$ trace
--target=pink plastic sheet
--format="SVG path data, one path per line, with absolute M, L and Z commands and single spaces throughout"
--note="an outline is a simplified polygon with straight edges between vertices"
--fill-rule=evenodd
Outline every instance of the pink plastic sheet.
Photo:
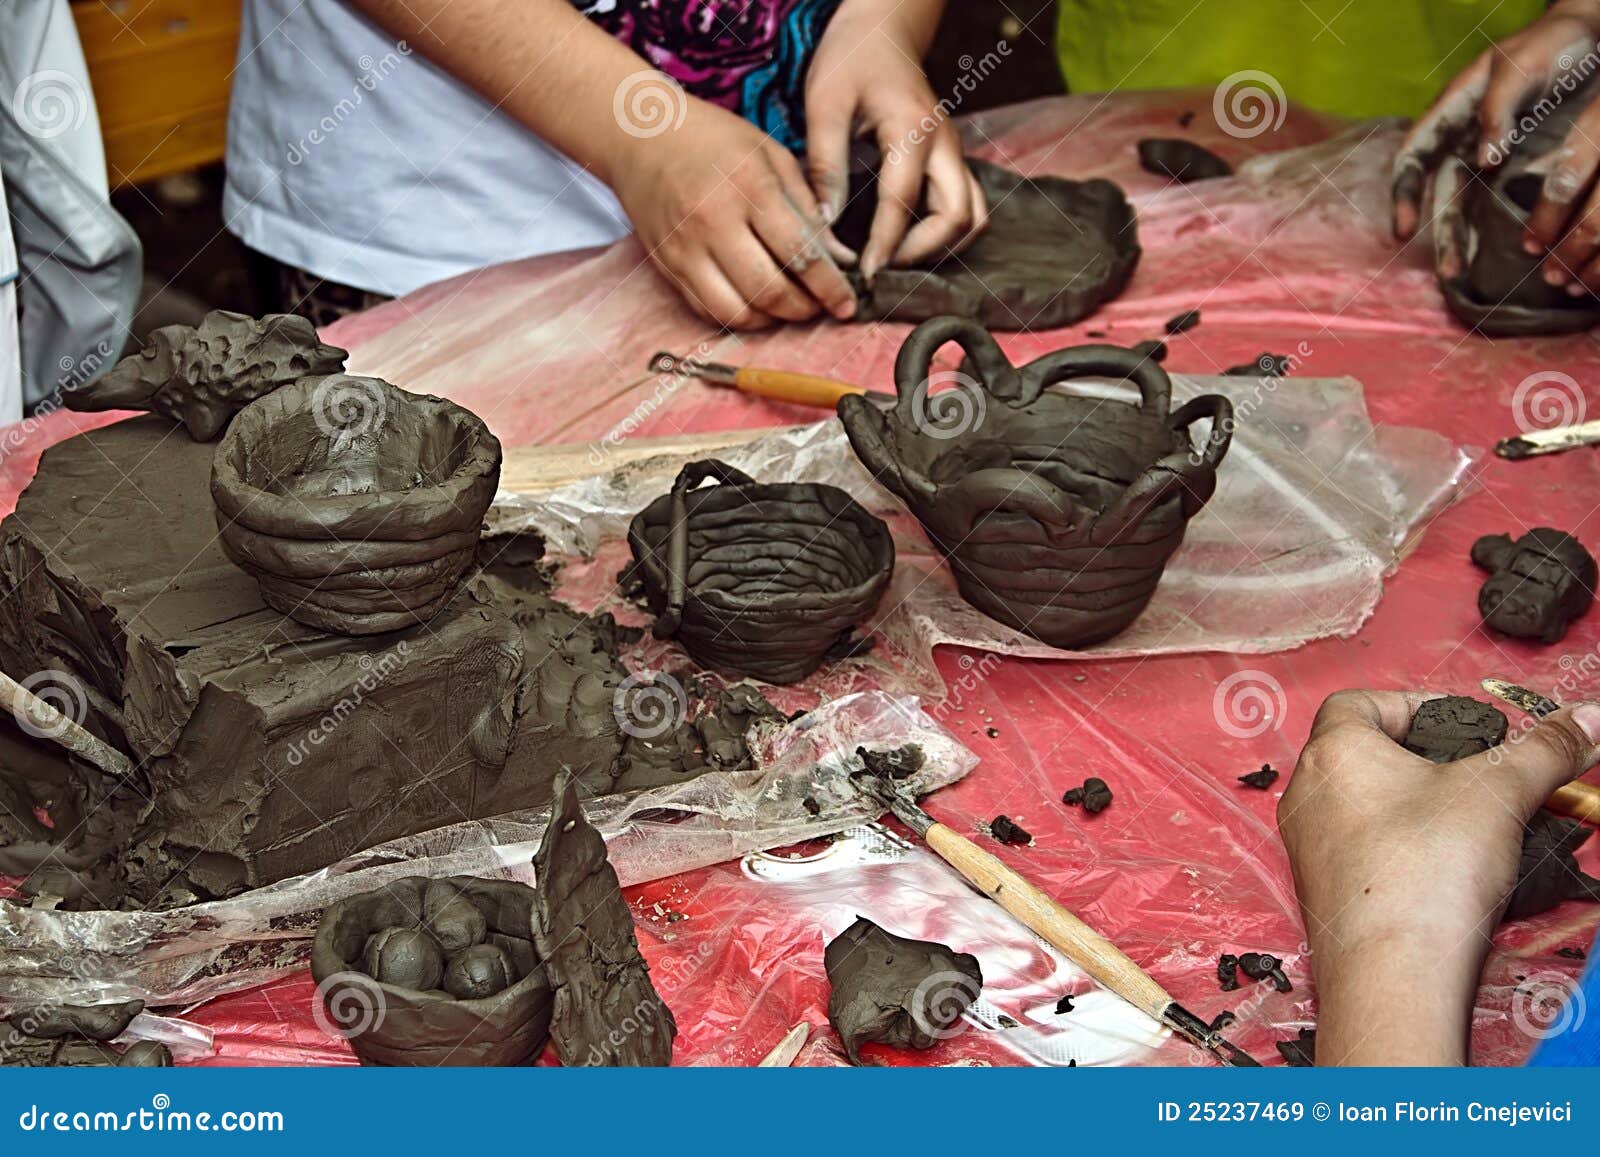
M 965 831 L 1003 811 L 1034 832 L 1036 845 L 997 852 L 1109 935 L 1198 1013 L 1244 1010 L 1243 1044 L 1272 1061 L 1270 1042 L 1316 1020 L 1300 918 L 1272 815 L 1280 792 L 1243 789 L 1234 778 L 1268 761 L 1288 772 L 1322 698 L 1346 686 L 1425 687 L 1468 694 L 1490 672 L 1569 698 L 1599 692 L 1600 614 L 1580 619 L 1561 646 L 1543 648 L 1484 634 L 1473 602 L 1481 577 L 1466 559 L 1476 535 L 1549 523 L 1599 542 L 1600 457 L 1583 451 L 1516 464 L 1486 457 L 1473 470 L 1478 490 L 1428 523 L 1360 634 L 1271 655 L 1206 654 L 1058 663 L 944 647 L 936 658 L 949 695 L 930 709 L 983 759 L 974 773 L 928 800 L 929 811 Z M 1211 93 L 1065 98 L 984 115 L 965 127 L 977 153 L 1029 171 L 1116 177 L 1138 202 L 1144 258 L 1125 296 L 1071 330 L 1002 338 L 1014 359 L 1103 333 L 1119 343 L 1158 337 L 1164 318 L 1200 306 L 1203 323 L 1172 341 L 1168 369 L 1204 375 L 1270 351 L 1295 357 L 1294 375 L 1360 379 L 1375 422 L 1433 430 L 1460 445 L 1484 446 L 1527 421 L 1573 420 L 1600 384 L 1600 349 L 1591 337 L 1486 341 L 1447 316 L 1420 243 L 1401 248 L 1390 237 L 1384 196 L 1395 128 L 1363 124 L 1334 139 L 1338 126 L 1291 109 L 1279 130 L 1239 142 L 1210 123 Z M 656 347 L 843 376 L 884 389 L 904 325 L 812 326 L 713 344 L 626 242 L 605 253 L 493 268 L 346 321 L 326 336 L 354 348 L 353 368 L 457 398 L 481 412 L 507 443 L 594 440 L 601 450 L 623 437 L 798 422 L 817 415 L 687 383 L 662 395 L 638 372 Z M 839 915 L 776 894 L 733 862 L 630 888 L 644 950 L 679 1022 L 678 1063 L 749 1063 L 799 1020 L 819 1028 L 799 1063 L 835 1063 L 820 952 Z M 1568 985 L 1581 967 L 1552 953 L 1593 939 L 1597 910 L 1573 905 L 1501 930 L 1479 994 L 1473 1046 L 1479 1063 L 1518 1063 L 1529 1051 L 1528 994 Z M 188 1012 L 215 1032 L 216 1063 L 349 1061 L 348 1050 L 311 1021 L 312 985 L 303 975 Z M 1291 146 L 1312 147 L 1244 167 L 1234 180 L 1174 188 L 1136 169 L 1135 140 L 1175 132 L 1182 112 L 1197 113 L 1188 134 L 1233 161 Z M 1296 991 L 1219 993 L 1211 974 L 1217 953 L 1254 949 L 1284 955 Z M 901 1063 L 1017 1062 L 1020 1057 L 977 1028 Z M 1089 774 L 1108 779 L 1117 801 L 1096 818 L 1060 806 L 1060 793 Z M 47 421 L 0 463 L 8 495 L 30 474 L 38 448 L 69 423 Z M 921 864 L 904 884 L 907 918 L 921 920 Z M 1168 1042 L 1151 1060 L 1193 1064 L 1193 1051 Z M 1579 857 L 1595 873 L 1600 847 Z

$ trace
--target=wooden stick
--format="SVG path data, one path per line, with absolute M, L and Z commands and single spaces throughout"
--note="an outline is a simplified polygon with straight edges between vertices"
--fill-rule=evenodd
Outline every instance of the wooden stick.
M 1600 824 L 1600 787 L 1581 781 L 1574 781 L 1557 789 L 1545 804 L 1547 808 L 1585 822 Z
M 810 1025 L 803 1021 L 793 1026 L 770 1052 L 758 1063 L 757 1067 L 789 1067 L 804 1046 L 810 1034 Z
M 503 490 L 519 493 L 542 493 L 625 466 L 663 456 L 702 457 L 741 446 L 792 427 L 766 427 L 748 429 L 656 437 L 505 448 L 499 485 Z M 665 473 L 676 473 L 675 465 Z
M 19 724 L 24 724 L 31 733 L 54 741 L 109 774 L 122 779 L 131 778 L 135 773 L 135 766 L 128 757 L 85 729 L 75 721 L 4 673 L 0 671 L 0 705 L 12 711 Z

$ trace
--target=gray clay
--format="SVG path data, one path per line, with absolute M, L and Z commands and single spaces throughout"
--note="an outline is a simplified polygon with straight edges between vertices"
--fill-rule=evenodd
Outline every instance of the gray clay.
M 82 1037 L 97 1041 L 109 1041 L 124 1034 L 134 1018 L 144 1010 L 144 1001 L 137 999 L 118 1003 L 87 1006 L 69 1005 L 50 1005 L 33 1008 L 23 1008 L 13 1011 L 7 1022 L 12 1030 L 34 1038 L 51 1039 Z
M 1403 744 L 1407 749 L 1435 763 L 1453 762 L 1485 751 L 1503 742 L 1508 728 L 1507 717 L 1493 705 L 1465 696 L 1447 696 L 1423 702 L 1415 713 Z
M 452 956 L 465 949 L 483 942 L 487 935 L 487 924 L 483 913 L 453 886 L 442 880 L 429 887 L 424 895 L 422 912 L 423 926 L 446 956 Z
M 344 367 L 347 351 L 320 342 L 310 321 L 293 314 L 273 314 L 257 319 L 225 311 L 211 311 L 197 327 L 174 325 L 157 328 L 142 351 L 125 358 L 103 377 L 65 393 L 66 407 L 79 411 L 148 410 L 182 421 L 195 441 L 213 441 L 237 412 L 256 399 L 304 376 L 338 373 Z
M 444 991 L 456 999 L 475 1000 L 491 996 L 507 988 L 519 978 L 515 965 L 506 951 L 495 944 L 480 943 L 461 950 L 451 957 L 445 970 L 443 985 Z
M 861 916 L 826 946 L 823 960 L 831 989 L 827 1013 L 852 1063 L 861 1064 L 860 1045 L 869 1042 L 920 1049 L 930 1048 L 944 1037 L 982 990 L 982 975 L 977 958 L 939 944 L 896 936 Z
M 438 988 L 443 974 L 444 961 L 438 945 L 426 932 L 414 928 L 390 927 L 375 932 L 367 941 L 363 955 L 363 966 L 368 975 L 383 983 L 418 991 Z
M 948 560 L 965 600 L 993 618 L 1057 647 L 1081 647 L 1110 638 L 1134 621 L 1152 597 L 1168 558 L 1181 542 L 1187 522 L 1210 498 L 1232 435 L 1232 406 L 1220 395 L 1199 396 L 1173 411 L 1170 380 L 1160 366 L 1119 346 L 1089 345 L 1052 352 L 1020 368 L 1012 365 L 982 326 L 948 316 L 924 323 L 907 338 L 896 361 L 897 405 L 887 412 L 857 396 L 843 397 L 838 407 L 853 449 L 875 478 L 903 500 Z M 933 356 L 952 340 L 964 347 L 974 384 L 926 397 Z M 1051 384 L 1084 377 L 1127 379 L 1141 394 L 1138 405 L 1047 390 Z M 1206 444 L 1196 450 L 1187 428 L 1204 417 L 1212 421 Z
M 1477 603 L 1486 625 L 1504 634 L 1553 644 L 1563 638 L 1571 621 L 1584 614 L 1593 603 L 1598 576 L 1595 558 L 1570 534 L 1542 526 L 1531 530 L 1513 542 L 1507 535 L 1487 535 L 1477 540 L 1471 550 L 1472 561 L 1491 575 L 1480 590 Z

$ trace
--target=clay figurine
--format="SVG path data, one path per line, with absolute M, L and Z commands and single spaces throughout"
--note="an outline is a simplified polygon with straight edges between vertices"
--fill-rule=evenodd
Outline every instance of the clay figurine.
M 1145 138 L 1136 143 L 1141 166 L 1146 172 L 1169 177 L 1178 182 L 1183 183 L 1232 176 L 1233 170 L 1226 160 L 1202 146 L 1180 138 Z
M 996 330 L 1047 330 L 1077 322 L 1123 291 L 1140 256 L 1134 212 L 1119 186 L 1102 178 L 1080 182 L 1052 176 L 1030 179 L 980 159 L 967 160 L 990 206 L 986 230 L 959 255 L 941 254 L 919 268 L 883 267 L 868 284 L 855 270 L 847 271 L 860 302 L 854 319 L 918 322 L 943 315 L 963 315 Z M 833 232 L 858 253 L 865 244 L 877 203 L 878 150 L 861 143 L 853 156 L 849 195 Z
M 1222 395 L 1200 396 L 1172 411 L 1170 380 L 1161 367 L 1120 347 L 1093 344 L 1053 352 L 1019 368 L 1010 364 L 990 334 L 974 322 L 948 316 L 924 323 L 907 338 L 896 360 L 897 405 L 886 412 L 860 396 L 843 397 L 837 406 L 852 446 L 875 478 L 904 500 L 950 563 L 964 599 L 991 617 L 1057 647 L 1082 647 L 1111 638 L 1135 620 L 1153 595 L 1166 561 L 1181 542 L 1187 521 L 1209 501 L 1233 432 L 1232 407 Z M 934 353 L 951 340 L 965 348 L 974 385 L 957 385 L 943 411 L 964 415 L 955 429 L 932 418 L 927 393 Z M 1139 405 L 1048 390 L 1051 384 L 1083 377 L 1127 378 L 1140 392 Z M 1207 442 L 1197 451 L 1187 428 L 1202 418 L 1212 419 Z
M 311 321 L 293 314 L 270 314 L 259 319 L 221 310 L 208 313 L 198 327 L 171 325 L 154 330 L 142 351 L 124 358 L 104 376 L 65 393 L 65 406 L 78 411 L 147 410 L 181 420 L 194 441 L 213 441 L 237 412 L 254 400 L 302 377 L 338 373 L 344 368 L 347 351 L 320 342 Z
M 1435 763 L 1444 763 L 1466 758 L 1498 745 L 1504 740 L 1508 727 L 1507 717 L 1493 705 L 1465 696 L 1446 696 L 1426 701 L 1418 707 L 1402 744 L 1406 749 Z
M 1553 643 L 1563 638 L 1570 622 L 1584 614 L 1592 604 L 1597 584 L 1597 567 L 1594 557 L 1570 534 L 1542 526 L 1531 530 L 1513 542 L 1507 535 L 1489 535 L 1479 538 L 1471 548 L 1471 561 L 1492 574 L 1479 591 L 1478 608 L 1487 626 L 1508 635 Z
M 670 493 L 655 500 L 631 522 L 627 538 L 650 604 L 657 616 L 653 632 L 660 638 L 676 637 L 698 664 L 781 684 L 795 683 L 815 671 L 841 641 L 874 611 L 893 571 L 894 548 L 887 526 L 838 488 L 814 484 L 759 484 L 726 463 L 706 459 L 683 467 Z M 697 489 L 708 478 L 720 485 Z
M 258 580 L 263 600 L 272 608 L 316 629 L 347 635 L 373 634 L 424 624 L 445 606 L 474 559 L 485 513 L 496 491 L 501 461 L 500 444 L 476 415 L 442 398 L 412 394 L 375 378 L 336 375 L 304 378 L 263 397 L 243 410 L 216 448 L 211 484 L 221 545 L 231 560 Z
M 868 1041 L 926 1050 L 945 1037 L 982 989 L 982 974 L 976 957 L 942 945 L 896 936 L 861 916 L 826 946 L 823 960 L 831 989 L 827 1013 L 851 1062 L 860 1065 L 860 1046 Z

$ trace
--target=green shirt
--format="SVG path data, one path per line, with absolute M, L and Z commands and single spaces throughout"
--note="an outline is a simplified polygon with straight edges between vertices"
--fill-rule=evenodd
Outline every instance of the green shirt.
M 1352 117 L 1419 114 L 1450 79 L 1491 44 L 1527 26 L 1545 9 L 1541 0 L 1058 0 L 1057 55 L 1070 92 L 1215 86 L 1239 72 L 1267 73 L 1291 100 L 1316 109 Z

